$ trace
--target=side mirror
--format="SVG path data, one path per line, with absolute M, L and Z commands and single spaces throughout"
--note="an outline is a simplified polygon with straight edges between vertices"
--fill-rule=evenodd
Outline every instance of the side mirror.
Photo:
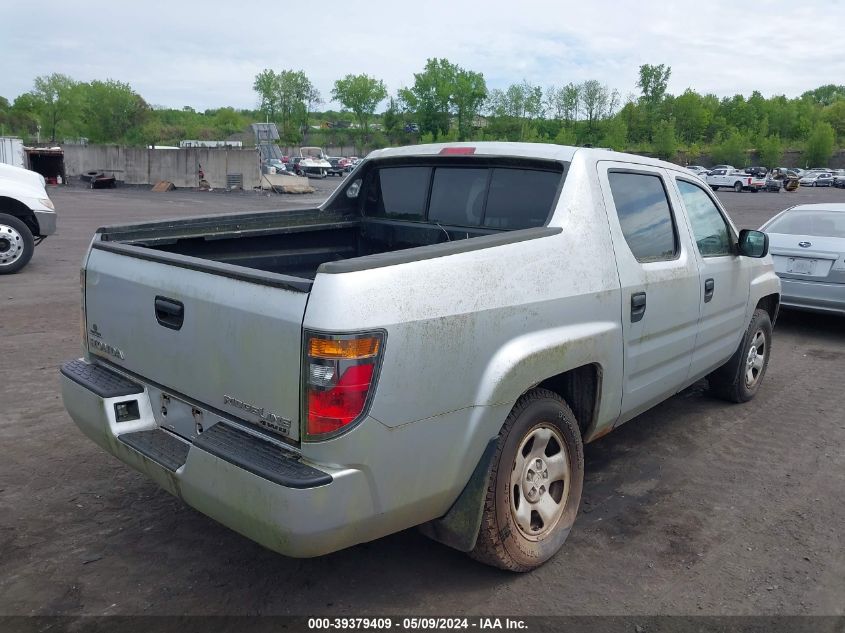
M 769 246 L 769 239 L 767 235 L 761 231 L 744 229 L 740 231 L 738 243 L 739 254 L 743 256 L 754 258 L 760 258 L 764 257 L 768 254 Z

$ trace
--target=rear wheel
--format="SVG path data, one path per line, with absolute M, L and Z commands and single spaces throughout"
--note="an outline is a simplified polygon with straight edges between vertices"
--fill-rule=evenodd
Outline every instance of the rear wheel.
M 742 192 L 743 187 L 741 182 L 737 181 L 734 185 L 734 191 L 738 193 Z
M 554 393 L 544 389 L 534 389 L 520 398 L 509 415 L 501 431 L 489 478 L 481 526 L 475 548 L 469 554 L 478 561 L 507 570 L 523 572 L 536 568 L 553 556 L 563 545 L 576 518 L 582 490 L 584 465 L 583 448 L 578 424 L 568 404 Z
M 713 394 L 723 399 L 739 403 L 749 401 L 756 395 L 765 374 L 770 357 L 772 334 L 772 324 L 768 313 L 761 309 L 756 309 L 746 332 L 738 349 L 728 362 L 708 376 L 708 381 Z
M 714 191 L 717 191 L 719 188 L 719 186 L 713 185 L 711 185 L 711 189 Z
M 35 248 L 33 235 L 25 223 L 18 218 L 7 214 L 0 214 L 0 275 L 16 273 L 24 267 L 30 261 Z

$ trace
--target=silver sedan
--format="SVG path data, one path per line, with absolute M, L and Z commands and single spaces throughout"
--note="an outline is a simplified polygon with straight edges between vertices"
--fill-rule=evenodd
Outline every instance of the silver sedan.
M 790 208 L 777 215 L 762 226 L 761 230 L 768 233 L 775 270 L 782 282 L 782 306 L 807 310 L 845 315 L 845 204 L 808 204 Z

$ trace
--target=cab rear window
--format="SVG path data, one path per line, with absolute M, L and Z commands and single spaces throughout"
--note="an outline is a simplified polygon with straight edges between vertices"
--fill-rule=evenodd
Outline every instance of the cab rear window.
M 364 199 L 364 216 L 434 223 L 450 226 L 469 227 L 483 227 L 495 230 L 512 230 L 543 226 L 549 218 L 563 178 L 562 169 L 548 169 L 489 166 L 401 166 L 378 168 L 373 175 Z

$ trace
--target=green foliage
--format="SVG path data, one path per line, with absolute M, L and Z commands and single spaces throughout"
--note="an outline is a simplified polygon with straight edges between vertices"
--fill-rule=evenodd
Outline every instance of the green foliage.
M 472 134 L 475 119 L 483 102 L 487 95 L 486 83 L 481 73 L 470 71 L 455 65 L 453 69 L 453 85 L 450 96 L 450 104 L 455 114 L 457 125 L 457 140 L 461 141 L 468 140 Z
M 623 116 L 617 115 L 606 122 L 603 129 L 603 133 L 601 145 L 618 151 L 624 150 L 628 144 L 628 128 Z M 671 151 L 674 155 L 675 150 Z
M 427 60 L 423 73 L 414 73 L 414 84 L 409 88 L 404 88 L 399 91 L 398 95 L 406 110 L 413 113 L 422 134 L 428 133 L 436 140 L 467 140 L 474 132 L 476 118 L 488 93 L 483 74 L 463 68 L 444 59 L 431 58 Z M 450 133 L 452 115 L 458 128 L 455 133 Z
M 845 142 L 845 97 L 837 100 L 829 106 L 825 107 L 822 113 L 823 118 L 831 125 L 840 141 L 840 143 Z
M 277 73 L 271 69 L 265 69 L 254 78 L 253 90 L 258 93 L 260 109 L 268 120 L 279 124 L 282 141 L 286 143 L 299 143 L 308 130 L 309 115 L 313 105 L 322 102 L 319 92 L 310 81 L 303 71 L 283 70 Z
M 398 104 L 395 98 L 391 97 L 389 100 L 388 106 L 382 117 L 382 123 L 385 133 L 390 136 L 397 135 L 402 129 L 402 121 L 399 110 Z
M 834 131 L 832 126 L 826 122 L 821 122 L 814 127 L 807 142 L 804 158 L 807 167 L 825 166 L 827 162 L 832 156 L 834 144 Z
M 414 84 L 409 88 L 399 90 L 399 96 L 407 109 L 416 113 L 420 130 L 424 134 L 429 133 L 435 139 L 448 132 L 450 125 L 449 117 L 452 88 L 452 78 L 454 74 L 454 66 L 446 59 L 429 58 L 422 72 L 414 74 Z
M 665 98 L 669 78 L 671 74 L 671 68 L 662 64 L 658 65 L 642 64 L 639 69 L 639 79 L 636 86 L 642 91 L 639 103 L 643 111 L 643 118 L 646 124 L 644 136 L 646 140 L 652 140 L 657 132 L 656 123 L 661 106 Z
M 364 135 L 369 134 L 369 123 L 378 104 L 387 98 L 387 91 L 384 82 L 364 74 L 358 75 L 349 74 L 345 77 L 336 81 L 332 93 L 333 98 L 338 101 L 346 108 L 353 112 Z
M 81 100 L 82 123 L 80 127 L 81 135 L 96 143 L 106 143 L 125 142 L 132 130 L 143 125 L 149 116 L 150 109 L 146 102 L 127 84 L 110 79 L 103 81 L 93 81 L 88 84 L 79 84 L 78 88 Z
M 675 134 L 675 127 L 674 120 L 662 120 L 657 123 L 653 136 L 654 140 L 654 150 L 657 156 L 665 160 L 669 160 L 673 159 L 677 153 L 677 142 Z
M 663 100 L 667 87 L 669 78 L 671 75 L 671 68 L 663 64 L 657 65 L 644 64 L 639 67 L 639 78 L 637 85 L 642 91 L 642 101 L 656 107 Z
M 781 165 L 783 157 L 783 146 L 779 137 L 775 135 L 764 138 L 759 144 L 758 149 L 760 160 L 760 164 L 770 169 L 773 169 Z
M 713 146 L 711 154 L 714 161 L 718 163 L 722 163 L 732 165 L 736 167 L 745 167 L 747 163 L 747 153 L 748 143 L 746 138 L 737 131 L 733 131 L 725 139 Z
M 588 80 L 583 83 L 580 89 L 580 94 L 584 112 L 587 118 L 588 124 L 588 132 L 592 134 L 595 121 L 603 116 L 608 105 L 609 93 L 608 88 L 596 80 Z
M 54 73 L 53 75 L 36 77 L 33 90 L 30 92 L 33 110 L 45 136 L 49 136 L 51 141 L 55 141 L 59 133 L 70 128 L 79 115 L 81 101 L 77 82 L 63 74 Z
M 577 138 L 574 130 L 570 127 L 562 127 L 560 131 L 554 139 L 554 143 L 562 145 L 577 145 Z
M 246 130 L 256 119 L 278 123 L 283 144 L 361 145 L 361 152 L 373 146 L 410 144 L 425 141 L 474 140 L 549 141 L 572 145 L 591 144 L 638 152 L 653 152 L 672 159 L 680 150 L 688 161 L 709 152 L 716 161 L 746 166 L 750 147 L 756 147 L 763 163 L 779 164 L 786 148 L 806 147 L 806 164 L 817 165 L 827 162 L 837 143 L 845 143 L 845 86 L 830 84 L 791 98 L 781 94 L 766 98 L 759 92 L 722 98 L 688 89 L 678 96 L 667 93 L 670 66 L 642 64 L 636 85 L 640 92 L 621 100 L 618 92 L 596 80 L 539 87 L 524 81 L 488 91 L 483 74 L 432 57 L 410 85 L 390 99 L 382 115 L 376 112 L 387 96 L 384 83 L 365 74 L 347 76 L 335 82 L 332 97 L 341 103 L 344 111 L 313 112 L 322 102 L 321 95 L 303 71 L 265 69 L 253 78 L 258 110 L 238 110 L 228 107 L 197 112 L 189 104 L 179 108 L 151 108 L 128 84 L 109 79 L 81 83 L 59 73 L 35 78 L 33 89 L 11 101 L 0 96 L 0 134 L 22 135 L 29 141 L 85 137 L 96 143 L 176 145 L 182 139 L 223 139 Z M 419 132 L 405 132 L 407 122 L 419 125 Z
M 845 85 L 840 85 L 828 84 L 806 92 L 801 95 L 802 99 L 808 99 L 818 104 L 825 106 L 830 105 L 840 99 L 845 99 Z
M 712 120 L 713 112 L 706 107 L 704 99 L 697 93 L 688 88 L 683 94 L 675 98 L 672 105 L 672 112 L 675 118 L 677 135 L 681 141 L 688 144 L 698 143 L 703 137 Z

